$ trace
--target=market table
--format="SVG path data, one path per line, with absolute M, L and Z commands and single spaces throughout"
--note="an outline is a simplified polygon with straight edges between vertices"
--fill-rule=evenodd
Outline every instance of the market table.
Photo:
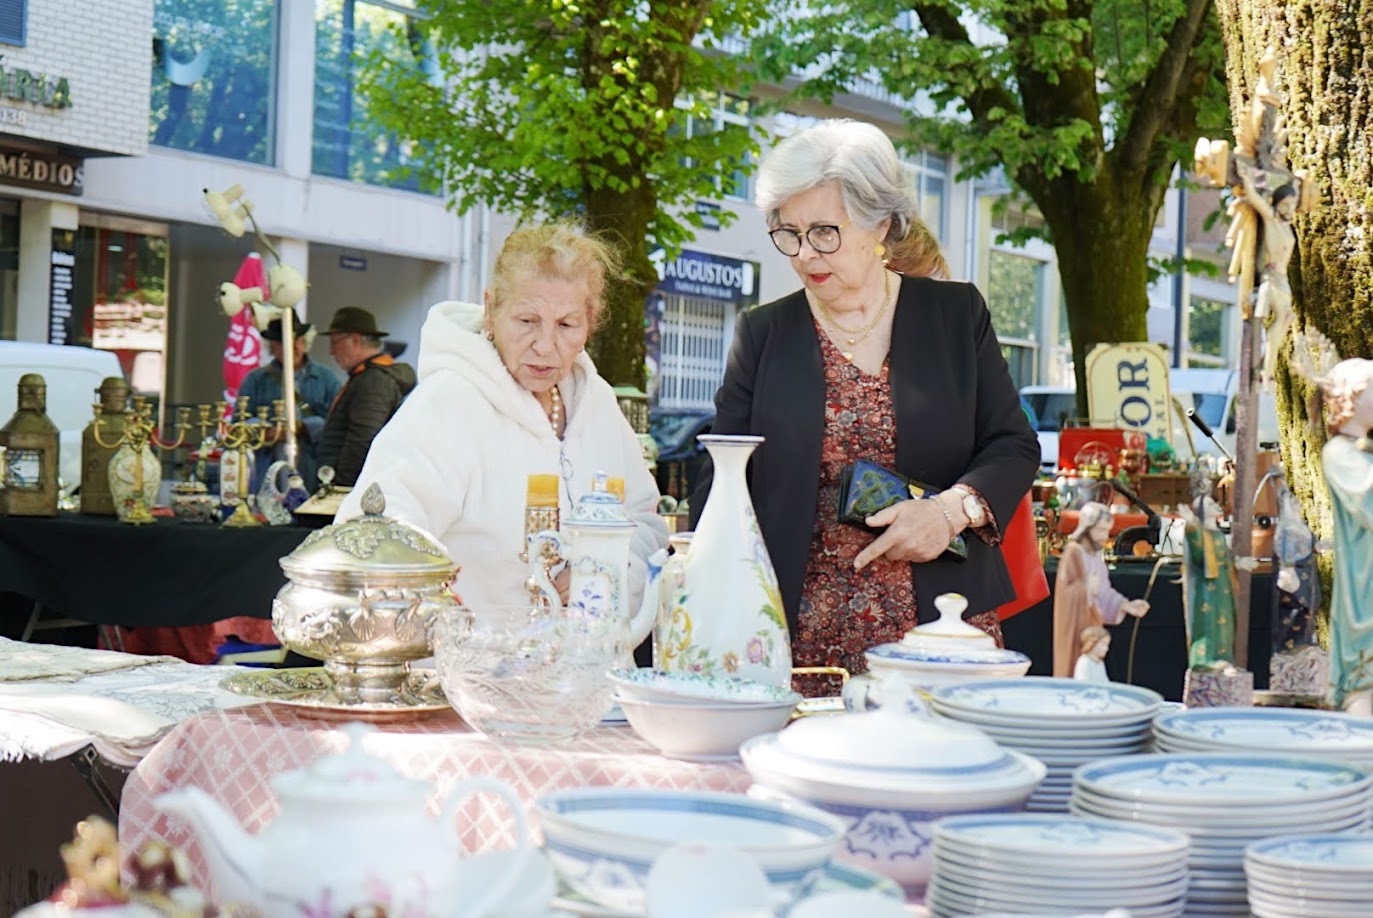
M 321 755 L 342 750 L 347 742 L 337 723 L 306 716 L 286 705 L 264 704 L 204 713 L 176 726 L 140 763 L 124 784 L 119 821 L 120 841 L 134 850 L 151 838 L 185 847 L 193 865 L 195 882 L 214 899 L 215 893 L 199 845 L 183 823 L 156 811 L 152 802 L 163 792 L 195 785 L 219 801 L 246 830 L 256 833 L 275 818 L 279 804 L 268 782 L 274 775 L 303 768 Z M 525 805 L 532 829 L 537 826 L 531 802 L 543 793 L 582 785 L 741 792 L 752 783 L 742 764 L 698 764 L 664 758 L 626 726 L 602 726 L 564 744 L 545 745 L 505 744 L 472 731 L 454 712 L 444 711 L 418 720 L 376 725 L 378 734 L 366 737 L 365 750 L 388 761 L 407 777 L 430 783 L 429 813 L 434 816 L 450 787 L 466 777 L 482 775 L 499 779 L 512 786 Z M 513 822 L 501 805 L 478 798 L 463 809 L 461 840 L 470 851 L 495 850 L 514 843 Z
M 1132 683 L 1158 691 L 1168 700 L 1181 701 L 1187 654 L 1185 623 L 1178 561 L 1169 561 L 1159 570 L 1151 592 L 1148 588 L 1154 562 L 1118 561 L 1111 569 L 1111 584 L 1128 598 L 1143 598 L 1147 590 L 1151 610 L 1139 623 Z M 1029 675 L 1052 675 L 1053 656 L 1053 596 L 1001 624 L 1007 646 L 1030 656 L 1033 662 Z M 1256 689 L 1267 689 L 1271 651 L 1272 573 L 1256 572 L 1252 576 L 1249 661 Z M 1119 625 L 1107 627 L 1113 636 L 1106 663 L 1109 676 L 1115 681 L 1127 681 L 1130 646 L 1136 619 L 1128 618 Z M 1054 585 L 1058 558 L 1050 558 L 1045 567 L 1051 590 Z
M 123 626 L 178 626 L 206 624 L 235 616 L 270 617 L 272 599 L 286 581 L 277 560 L 291 552 L 313 530 L 297 526 L 232 528 L 165 518 L 144 526 L 125 525 L 112 518 L 65 513 L 52 518 L 0 516 L 0 593 L 18 594 L 60 616 L 93 624 Z

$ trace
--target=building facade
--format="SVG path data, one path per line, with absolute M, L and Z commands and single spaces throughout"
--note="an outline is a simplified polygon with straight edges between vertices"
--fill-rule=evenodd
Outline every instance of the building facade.
M 169 404 L 216 399 L 227 321 L 213 299 L 219 283 L 231 279 L 254 243 L 227 235 L 203 203 L 203 192 L 242 185 L 256 220 L 286 261 L 305 273 L 310 288 L 300 308 L 307 322 L 323 323 L 344 304 L 368 307 L 414 360 L 427 307 L 443 299 L 477 300 L 512 219 L 479 206 L 460 218 L 405 177 L 406 145 L 371 128 L 356 80 L 359 57 L 377 49 L 394 54 L 420 53 L 393 36 L 412 13 L 406 0 L 121 0 L 115 17 L 96 0 L 0 0 L 0 337 L 88 345 L 117 351 L 136 389 Z M 652 395 L 665 408 L 707 410 L 721 374 L 737 310 L 782 296 L 798 286 L 787 260 L 774 250 L 752 202 L 753 178 L 743 169 L 721 177 L 718 197 L 695 205 L 710 223 L 678 258 L 659 258 L 663 282 L 646 307 Z M 1018 383 L 1071 379 L 1053 250 L 1043 245 L 1011 249 L 996 241 L 1006 219 L 991 206 L 1006 191 L 993 180 L 955 182 L 956 162 L 930 151 L 913 151 L 906 156 L 918 178 L 923 216 L 943 243 L 955 277 L 976 280 L 987 295 Z M 801 102 L 785 113 L 755 118 L 755 100 L 721 93 L 708 130 L 749 130 L 764 143 L 824 116 L 861 117 L 899 134 L 905 105 L 876 86 L 859 86 L 827 107 Z M 1193 280 L 1183 303 L 1199 302 L 1207 350 L 1199 360 L 1231 360 L 1223 286 Z M 1152 292 L 1151 337 L 1173 343 L 1176 312 L 1166 279 Z M 1175 212 L 1164 209 L 1158 239 L 1161 252 L 1175 249 Z

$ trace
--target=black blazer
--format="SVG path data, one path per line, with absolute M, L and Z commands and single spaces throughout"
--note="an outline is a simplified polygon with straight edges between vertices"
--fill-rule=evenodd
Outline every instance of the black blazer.
M 896 431 L 896 468 L 902 473 L 942 489 L 962 481 L 981 492 L 1003 528 L 1036 475 L 1041 453 L 1002 355 L 984 299 L 972 284 L 903 277 L 894 312 L 889 362 Z M 751 495 L 768 550 L 777 573 L 788 622 L 794 633 L 817 508 L 825 393 L 820 341 L 803 291 L 739 314 L 722 386 L 717 393 L 713 434 L 757 434 L 767 438 L 752 455 L 748 474 Z M 920 620 L 937 618 L 933 597 L 946 592 L 960 592 L 969 599 L 968 615 L 991 610 L 1015 597 L 1000 550 L 969 534 L 967 561 L 937 560 L 911 565 Z M 690 503 L 693 529 L 709 494 L 713 469 L 707 460 Z

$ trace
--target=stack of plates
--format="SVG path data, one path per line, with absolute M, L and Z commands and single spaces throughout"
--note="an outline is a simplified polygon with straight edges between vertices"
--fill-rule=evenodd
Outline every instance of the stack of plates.
M 1303 757 L 1345 761 L 1373 769 L 1373 721 L 1342 713 L 1284 708 L 1202 708 L 1159 714 L 1154 723 L 1156 751 L 1167 753 L 1258 751 L 1269 753 L 1292 753 Z
M 1188 837 L 1180 832 L 1118 822 L 1079 819 L 1055 815 L 1016 814 L 948 817 L 934 825 L 934 875 L 925 902 L 935 917 L 1009 911 L 1018 914 L 1079 914 L 1125 907 L 1132 918 L 1158 918 L 1183 914 L 1188 883 Z
M 1368 826 L 1370 791 L 1373 781 L 1367 770 L 1344 764 L 1280 756 L 1238 753 L 1228 754 L 1143 755 L 1106 760 L 1082 767 L 1075 773 L 1070 809 L 1078 816 L 1126 820 L 1177 829 L 1191 835 L 1188 913 L 1200 915 L 1248 915 L 1248 899 L 1243 865 L 1245 846 L 1257 840 L 1287 834 L 1357 832 Z
M 1248 879 L 1250 908 L 1253 914 L 1262 918 L 1366 918 L 1373 913 L 1373 837 L 1365 835 L 1315 835 L 1280 837 L 1250 844 L 1245 853 L 1245 872 Z
M 1066 813 L 1074 770 L 1083 763 L 1146 751 L 1152 738 L 1151 724 L 1163 699 L 1150 689 L 1115 683 L 1101 684 L 1065 679 L 1030 677 L 1026 678 L 972 682 L 938 688 L 932 694 L 932 704 L 939 714 L 977 726 L 1003 747 L 1025 753 L 1044 762 L 1047 768 L 1046 778 L 1025 805 L 1031 812 Z

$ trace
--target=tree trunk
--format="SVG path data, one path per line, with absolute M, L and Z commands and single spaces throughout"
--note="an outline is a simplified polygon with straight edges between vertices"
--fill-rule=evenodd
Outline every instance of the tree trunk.
M 1296 217 L 1297 251 L 1289 271 L 1298 326 L 1314 326 L 1333 340 L 1342 357 L 1373 357 L 1373 211 L 1369 188 L 1373 188 L 1373 159 L 1367 155 L 1366 138 L 1373 135 L 1373 59 L 1367 55 L 1368 36 L 1373 30 L 1373 0 L 1219 0 L 1232 114 L 1246 111 L 1257 79 L 1257 61 L 1271 44 L 1279 54 L 1278 83 L 1286 98 L 1283 111 L 1288 132 L 1289 165 L 1295 170 L 1305 170 L 1317 183 L 1320 195 L 1314 211 Z M 1332 522 L 1319 456 L 1326 439 L 1319 403 L 1309 385 L 1280 365 L 1276 385 L 1283 460 L 1289 482 L 1318 536 L 1330 537 Z
M 586 193 L 588 228 L 616 244 L 623 261 L 624 278 L 611 280 L 605 292 L 606 314 L 588 348 L 600 374 L 613 385 L 632 385 L 644 390 L 646 382 L 644 321 L 647 297 L 657 283 L 657 274 L 648 256 L 648 227 L 656 211 L 656 200 L 647 182 L 623 192 L 615 192 L 608 189 L 588 189 Z
M 1103 172 L 1092 186 L 1078 183 L 1038 202 L 1054 240 L 1071 338 L 1079 415 L 1087 418 L 1086 356 L 1096 344 L 1147 340 L 1147 254 L 1153 226 L 1142 217 L 1143 207 L 1125 193 L 1105 192 L 1102 186 L 1117 185 Z

